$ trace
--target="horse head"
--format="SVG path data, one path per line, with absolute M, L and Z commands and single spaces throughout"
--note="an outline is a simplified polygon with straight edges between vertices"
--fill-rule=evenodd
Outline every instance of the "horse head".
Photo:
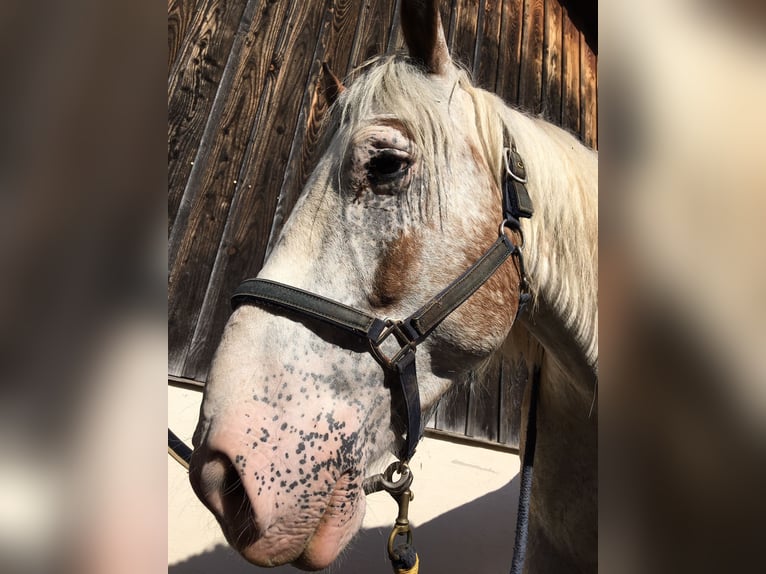
M 375 317 L 406 317 L 455 280 L 503 235 L 511 245 L 521 244 L 520 230 L 502 228 L 503 147 L 508 144 L 507 110 L 499 99 L 472 86 L 466 74 L 451 62 L 436 1 L 404 2 L 402 6 L 402 27 L 409 55 L 384 57 L 365 66 L 348 88 L 332 80 L 325 91 L 333 103 L 327 119 L 325 150 L 258 277 L 335 301 Z M 365 505 L 362 481 L 392 452 L 399 452 L 403 441 L 402 398 L 392 391 L 379 363 L 356 338 L 311 317 L 298 316 L 278 306 L 244 304 L 232 312 L 213 361 L 196 433 L 190 477 L 194 490 L 219 521 L 228 541 L 248 560 L 263 567 L 291 563 L 306 569 L 320 569 L 331 563 L 361 526 Z M 424 339 L 415 354 L 420 406 L 425 420 L 443 394 L 470 369 L 476 367 L 503 344 L 516 317 L 523 275 L 518 258 L 511 257 Z

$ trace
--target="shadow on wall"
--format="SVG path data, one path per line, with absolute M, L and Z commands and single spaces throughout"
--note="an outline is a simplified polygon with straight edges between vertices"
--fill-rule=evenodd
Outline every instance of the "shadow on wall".
M 419 554 L 423 572 L 453 573 L 466 572 L 485 574 L 509 571 L 512 557 L 520 479 L 518 474 L 505 486 L 478 499 L 447 512 L 421 525 L 414 524 L 414 544 Z M 391 570 L 385 547 L 390 530 L 386 528 L 362 529 L 341 557 L 326 572 L 330 574 L 390 574 Z M 296 573 L 298 569 L 288 566 L 272 569 L 263 569 L 247 563 L 228 547 L 219 545 L 212 550 L 170 566 L 168 570 L 169 574 L 251 574 L 255 572 Z M 417 494 L 412 504 L 417 503 Z

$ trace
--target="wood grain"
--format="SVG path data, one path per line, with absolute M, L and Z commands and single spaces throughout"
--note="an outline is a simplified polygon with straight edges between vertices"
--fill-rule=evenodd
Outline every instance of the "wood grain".
M 195 15 L 203 11 L 197 8 L 197 3 L 190 0 L 168 0 L 168 76 L 170 79 L 173 75 L 173 68 L 184 41 L 188 36 L 188 29 Z
M 462 434 L 466 434 L 468 406 L 470 399 L 470 382 L 473 377 L 470 377 L 467 383 L 458 387 L 453 387 L 442 400 L 438 407 L 434 428 L 450 432 L 456 432 Z
M 545 352 L 542 346 L 532 337 L 523 323 L 517 322 L 512 329 L 509 337 L 504 345 L 505 351 L 502 366 L 502 373 L 504 384 L 501 390 L 499 413 L 499 426 L 498 441 L 502 443 L 515 446 L 519 446 L 520 429 L 522 418 L 522 405 L 525 390 L 532 379 L 534 369 L 541 366 Z
M 561 126 L 576 134 L 580 133 L 580 45 L 580 35 L 564 8 L 562 12 L 563 29 L 562 52 L 562 111 Z
M 555 0 L 545 0 L 545 20 L 543 49 L 542 113 L 544 118 L 556 124 L 561 124 L 562 104 L 562 33 L 562 12 L 561 5 Z
M 535 114 L 541 113 L 542 107 L 542 85 L 543 53 L 544 19 L 544 7 L 543 0 L 525 0 L 524 5 L 523 27 L 521 47 L 521 65 L 519 77 L 519 94 L 518 105 L 522 108 Z
M 580 62 L 581 66 L 580 85 L 581 116 L 580 121 L 582 142 L 593 148 L 597 148 L 597 64 L 595 55 L 581 32 L 580 47 Z
M 499 432 L 499 412 L 501 400 L 501 389 L 504 382 L 502 378 L 502 357 L 498 355 L 491 360 L 488 366 L 475 376 L 471 386 L 467 413 L 466 432 L 468 436 L 482 438 L 493 441 L 497 441 Z
M 345 67 L 338 69 L 335 64 L 348 61 L 346 55 L 350 52 L 354 37 L 354 24 L 360 15 L 361 5 L 353 0 L 337 0 L 331 2 L 323 21 L 314 57 L 314 62 L 304 90 L 304 98 L 290 154 L 278 199 L 266 252 L 270 252 L 297 199 L 320 156 L 318 145 L 322 135 L 323 121 L 328 108 L 328 104 L 317 90 L 322 62 L 327 62 L 336 75 L 342 78 L 349 72 Z
M 229 212 L 236 188 L 241 187 L 241 169 L 245 154 L 252 145 L 253 126 L 257 126 L 269 101 L 280 62 L 274 58 L 283 30 L 287 28 L 288 9 L 297 10 L 291 3 L 278 2 L 255 9 L 260 2 L 253 0 L 248 5 L 245 18 L 224 75 L 226 88 L 216 100 L 210 115 L 171 235 L 169 243 L 169 332 L 171 375 L 186 376 L 183 365 L 204 299 L 213 265 L 220 254 L 238 247 L 221 244 L 221 238 L 228 219 L 237 212 Z M 257 197 L 253 208 L 258 209 L 265 198 Z
M 396 3 L 391 0 L 368 0 L 363 3 L 361 15 L 357 23 L 355 38 L 350 55 L 349 66 L 350 71 L 373 58 L 385 53 L 388 48 L 389 37 L 395 13 Z
M 478 25 L 480 41 L 477 37 L 478 52 L 474 64 L 474 81 L 477 86 L 494 92 L 498 78 L 501 44 L 502 0 L 481 0 Z
M 170 230 L 174 222 L 205 130 L 208 126 L 215 98 L 221 87 L 225 90 L 227 86 L 221 83 L 224 70 L 235 41 L 235 33 L 244 13 L 246 2 L 229 0 L 200 0 L 200 5 L 195 8 L 193 20 L 186 25 L 186 35 L 179 44 L 176 60 L 170 73 L 168 85 L 168 225 Z M 194 5 L 187 0 L 184 5 Z M 183 13 L 188 15 L 188 9 Z
M 480 34 L 477 28 L 479 5 L 476 0 L 457 0 L 451 16 L 456 21 L 456 25 L 449 39 L 450 52 L 454 62 L 464 67 L 473 75 L 476 55 L 476 48 L 480 41 Z
M 282 27 L 280 35 L 270 59 L 271 63 L 261 98 L 263 109 L 253 127 L 248 145 L 238 169 L 236 192 L 232 201 L 232 211 L 226 224 L 194 334 L 184 366 L 184 371 L 192 378 L 205 373 L 213 352 L 207 341 L 208 333 L 212 333 L 218 339 L 229 314 L 228 295 L 245 277 L 254 275 L 262 268 L 274 216 L 295 133 L 298 125 L 304 94 L 313 64 L 322 20 L 327 8 L 319 2 L 291 3 L 286 18 L 289 24 Z
M 519 100 L 519 75 L 521 55 L 521 47 L 523 4 L 523 0 L 503 0 L 501 30 L 501 39 L 498 63 L 498 75 L 496 83 L 496 93 L 507 103 L 511 105 L 517 105 Z

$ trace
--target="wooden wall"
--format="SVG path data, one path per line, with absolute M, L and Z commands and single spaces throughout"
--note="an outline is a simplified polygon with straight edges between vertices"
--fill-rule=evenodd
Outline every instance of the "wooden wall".
M 400 0 L 168 0 L 168 192 L 169 262 L 168 296 L 169 376 L 204 381 L 212 355 L 229 313 L 229 295 L 242 279 L 257 274 L 271 241 L 277 236 L 317 158 L 318 125 L 324 111 L 314 93 L 321 62 L 326 60 L 341 77 L 372 56 L 401 49 L 404 43 L 397 22 Z M 591 147 L 597 146 L 597 63 L 592 4 L 571 0 L 442 0 L 442 17 L 453 57 L 469 69 L 478 85 L 497 93 L 509 103 L 544 117 L 579 135 Z M 515 413 L 528 366 L 512 363 L 491 365 L 488 374 L 441 406 L 434 422 L 437 427 L 515 446 L 519 439 Z

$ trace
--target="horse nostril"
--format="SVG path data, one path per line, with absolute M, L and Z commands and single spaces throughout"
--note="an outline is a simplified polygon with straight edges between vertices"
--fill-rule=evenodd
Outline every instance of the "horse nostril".
M 257 540 L 259 534 L 252 507 L 240 474 L 230 458 L 221 452 L 209 451 L 204 459 L 193 460 L 190 470 L 190 480 L 197 495 L 217 518 L 233 547 L 245 547 Z M 229 532 L 238 534 L 229 537 Z
M 229 520 L 233 520 L 240 515 L 245 516 L 249 521 L 252 511 L 248 496 L 243 484 L 241 476 L 233 464 L 229 463 L 224 476 L 223 481 L 220 487 L 224 516 Z

